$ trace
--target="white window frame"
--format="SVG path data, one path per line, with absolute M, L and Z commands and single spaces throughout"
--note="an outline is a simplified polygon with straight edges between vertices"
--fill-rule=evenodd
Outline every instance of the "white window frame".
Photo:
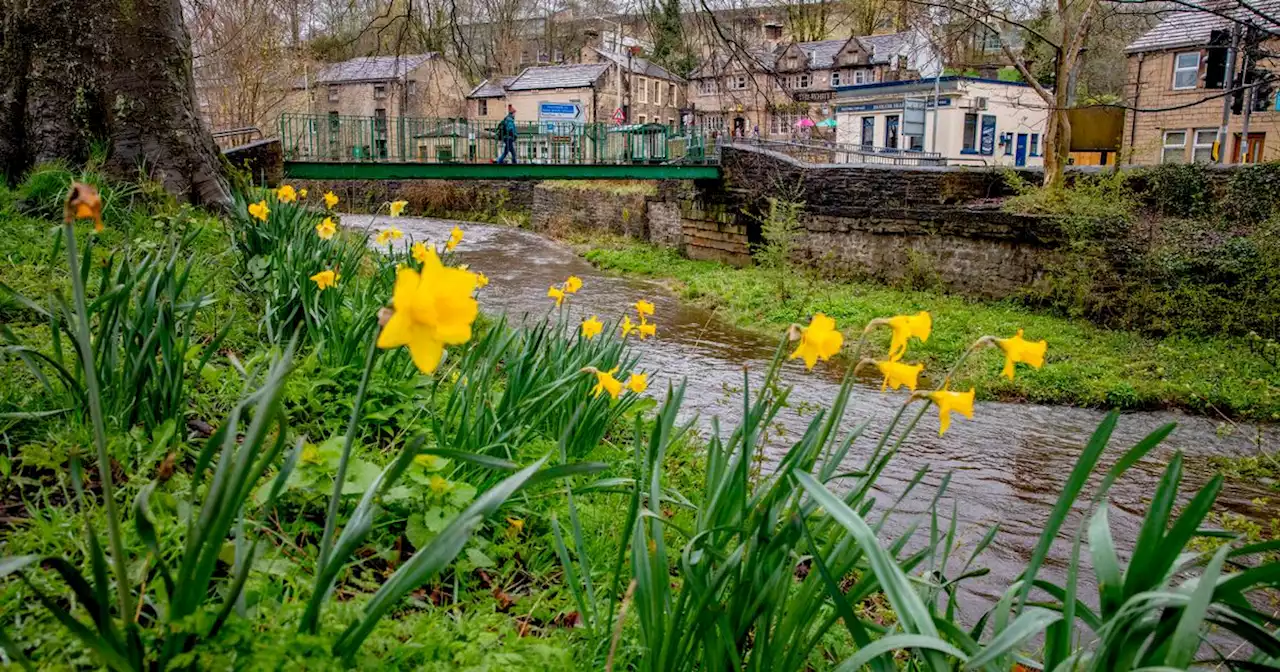
M 802 116 L 807 116 L 797 112 L 783 112 L 774 110 L 770 114 L 770 126 L 769 131 L 771 136 L 785 136 L 790 134 Z
M 863 69 L 859 69 L 854 72 L 854 85 L 860 85 L 869 83 L 869 80 L 867 71 Z
M 1213 159 L 1212 152 L 1213 146 L 1217 141 L 1218 127 L 1200 128 L 1192 129 L 1191 134 L 1191 161 L 1194 163 L 1212 163 Z M 1203 152 L 1203 158 L 1197 156 L 1197 152 Z
M 484 117 L 488 115 L 488 99 L 478 99 L 478 116 Z
M 1171 86 L 1172 90 L 1192 90 L 1197 88 L 1199 83 L 1199 73 L 1201 62 L 1201 53 L 1197 51 L 1175 53 L 1173 59 L 1173 70 Z M 1179 75 L 1191 74 L 1190 84 L 1179 85 Z M 1190 64 L 1182 64 L 1183 56 L 1194 57 L 1194 62 Z
M 638 78 L 639 98 L 639 103 L 648 103 L 648 79 L 641 77 Z
M 838 70 L 832 70 L 830 77 L 830 81 L 832 88 L 842 86 L 841 79 L 842 71 Z
M 729 75 L 726 85 L 729 90 L 744 90 L 748 88 L 747 80 L 747 76 L 743 74 L 737 75 Z
M 386 100 L 388 93 L 386 84 L 373 84 L 373 98 L 376 100 Z
M 716 78 L 710 78 L 706 79 L 698 80 L 698 91 L 700 95 L 714 95 L 718 93 L 719 89 L 719 80 Z
M 328 90 L 328 102 L 340 102 L 340 87 L 337 85 L 329 85 Z
M 668 105 L 671 107 L 678 107 L 677 98 L 677 91 L 676 84 L 672 83 L 668 83 Z
M 654 83 L 654 104 L 660 108 L 663 104 L 662 97 L 663 91 L 662 82 L 655 80 Z
M 1161 163 L 1187 163 L 1186 148 L 1189 134 L 1189 131 L 1185 129 L 1168 129 L 1163 132 L 1162 139 Z M 1170 135 L 1181 135 L 1181 141 L 1175 144 L 1170 141 Z M 1168 160 L 1170 150 L 1175 150 L 1179 153 L 1174 161 Z

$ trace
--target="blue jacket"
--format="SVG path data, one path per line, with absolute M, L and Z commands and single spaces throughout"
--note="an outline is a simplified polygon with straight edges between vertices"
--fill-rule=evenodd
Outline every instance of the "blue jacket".
M 510 139 L 514 140 L 517 135 L 517 129 L 513 113 L 508 113 L 499 126 L 499 137 L 505 140 Z

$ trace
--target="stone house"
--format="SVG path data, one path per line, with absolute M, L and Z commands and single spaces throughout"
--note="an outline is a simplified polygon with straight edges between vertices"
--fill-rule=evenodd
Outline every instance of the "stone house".
M 324 66 L 315 77 L 312 89 L 312 104 L 317 113 L 330 115 L 368 117 L 422 117 L 441 118 L 460 117 L 465 114 L 464 95 L 465 79 L 460 72 L 437 53 L 412 55 L 363 57 Z
M 505 116 L 508 105 L 515 106 L 517 120 L 543 122 L 562 121 L 582 123 L 613 122 L 615 111 L 622 110 L 624 122 L 677 124 L 685 102 L 686 85 L 683 79 L 640 57 L 618 55 L 604 50 L 589 47 L 584 50 L 583 63 L 525 68 L 518 76 L 486 79 L 467 95 L 468 118 L 495 122 Z
M 1131 107 L 1124 131 L 1122 155 L 1130 162 L 1140 164 L 1200 162 L 1213 162 L 1224 110 L 1223 92 L 1232 88 L 1230 73 L 1242 70 L 1239 57 L 1233 67 L 1227 60 L 1232 29 L 1245 19 L 1260 25 L 1261 33 L 1280 36 L 1280 26 L 1264 17 L 1275 17 L 1280 9 L 1280 0 L 1259 0 L 1252 4 L 1256 12 L 1241 4 L 1206 0 L 1219 6 L 1206 6 L 1206 12 L 1174 7 L 1162 22 L 1127 46 L 1128 102 Z M 1229 115 L 1226 139 L 1220 159 L 1230 163 L 1280 160 L 1280 117 L 1273 89 L 1259 86 L 1242 98 L 1252 97 L 1247 139 L 1243 144 L 1245 100 L 1241 100 L 1241 113 Z M 1275 53 L 1280 46 L 1280 39 L 1273 38 L 1262 41 L 1261 52 Z M 1256 67 L 1275 71 L 1274 60 L 1262 58 Z
M 830 118 L 833 112 L 831 103 L 837 88 L 919 78 L 936 74 L 941 62 L 932 48 L 917 32 L 908 32 L 812 42 L 794 42 L 773 51 L 759 51 L 742 58 L 712 57 L 703 61 L 689 76 L 689 100 L 696 123 L 709 129 L 743 136 L 790 137 L 800 119 L 807 118 L 817 121 Z

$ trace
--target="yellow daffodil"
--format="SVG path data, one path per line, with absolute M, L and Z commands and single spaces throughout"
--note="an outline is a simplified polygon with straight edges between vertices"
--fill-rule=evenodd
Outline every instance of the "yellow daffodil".
M 522 519 L 509 517 L 505 519 L 508 524 L 508 534 L 511 536 L 519 536 L 524 529 L 525 523 Z
M 642 321 L 645 316 L 650 316 L 654 315 L 654 304 L 644 300 L 639 300 L 634 305 L 635 308 Z
M 432 373 L 439 365 L 445 345 L 459 345 L 471 339 L 471 328 L 478 312 L 478 305 L 473 295 L 476 284 L 476 275 L 468 272 L 443 266 L 433 248 L 428 248 L 428 254 L 420 272 L 408 268 L 398 269 L 392 302 L 393 312 L 378 338 L 377 346 L 386 349 L 407 345 L 415 365 L 424 373 Z
M 389 241 L 402 239 L 404 234 L 400 229 L 392 227 L 394 228 L 385 229 L 379 232 L 375 239 L 376 244 L 381 245 L 385 245 L 389 243 Z
M 445 459 L 433 454 L 423 454 L 415 456 L 414 461 L 419 466 L 428 471 L 435 471 L 442 467 Z
M 94 221 L 94 231 L 99 232 L 103 231 L 102 209 L 103 205 L 98 190 L 91 185 L 76 182 L 71 185 L 64 208 L 64 218 L 67 223 L 83 219 L 88 219 Z
M 629 316 L 625 316 L 621 324 L 621 329 L 623 338 L 626 338 L 632 331 L 636 329 L 635 325 L 630 320 Z
M 562 305 L 565 298 L 565 293 L 561 288 L 553 286 L 548 289 L 547 296 L 555 299 L 556 305 L 558 308 Z
M 331 209 L 337 205 L 339 201 L 339 197 L 331 191 L 327 191 L 323 196 L 324 201 L 326 208 Z
M 305 464 L 319 464 L 323 461 L 318 447 L 313 444 L 307 443 L 303 448 L 300 457 L 301 462 Z
M 489 284 L 489 280 L 485 274 L 478 272 L 476 273 L 477 279 L 477 288 L 484 288 Z
M 967 392 L 957 392 L 945 390 L 940 390 L 927 393 L 923 395 L 933 401 L 939 408 L 940 417 L 939 436 L 943 435 L 950 425 L 950 413 L 957 412 L 969 419 L 973 419 L 973 409 L 975 392 L 973 387 Z
M 579 291 L 583 284 L 581 279 L 577 276 L 571 274 L 566 280 L 564 284 L 564 291 L 568 294 L 573 294 Z
M 643 322 L 635 328 L 641 340 L 643 340 L 649 337 L 656 336 L 656 325 L 647 322 Z
M 407 206 L 408 205 L 407 201 L 401 200 L 390 202 L 389 209 L 390 217 L 399 217 Z
M 428 486 L 433 493 L 437 495 L 441 495 L 446 494 L 454 488 L 451 482 L 437 474 L 433 474 L 428 481 Z
M 428 255 L 427 246 L 420 242 L 413 244 L 411 251 L 412 257 L 421 264 L 426 262 Z
M 1019 329 L 1014 337 L 1006 339 L 994 339 L 996 344 L 1005 354 L 1006 359 L 1002 374 L 1010 380 L 1014 380 L 1015 363 L 1021 362 L 1028 364 L 1037 369 L 1041 368 L 1047 348 L 1047 343 L 1044 339 L 1037 342 L 1026 341 L 1023 337 L 1023 330 Z
M 882 393 L 888 386 L 896 390 L 905 385 L 910 391 L 916 391 L 918 376 L 924 366 L 919 364 L 913 365 L 890 361 L 878 361 L 874 363 L 885 378 L 882 384 Z
M 323 290 L 336 285 L 340 277 L 334 270 L 324 270 L 313 275 L 309 278 L 317 285 L 318 290 Z
M 589 340 L 602 332 L 603 328 L 603 323 L 594 315 L 588 319 L 583 321 L 581 325 L 581 333 L 583 337 Z
M 298 190 L 297 194 L 299 199 L 306 199 L 309 191 L 305 188 Z
M 926 311 L 922 311 L 914 315 L 900 315 L 881 321 L 892 329 L 892 336 L 888 359 L 892 361 L 897 361 L 905 354 L 909 338 L 914 336 L 923 342 L 927 341 L 930 335 L 932 324 L 930 314 Z
M 251 216 L 265 222 L 267 220 L 270 211 L 265 200 L 256 203 L 248 205 L 248 211 Z
M 459 227 L 455 226 L 452 230 L 448 241 L 446 244 L 446 251 L 452 251 L 462 242 L 464 233 Z
M 641 373 L 633 373 L 628 379 L 625 385 L 627 389 L 637 394 L 643 393 L 647 388 L 647 374 Z
M 332 219 L 333 218 L 326 217 L 323 221 L 316 226 L 315 229 L 319 237 L 323 240 L 330 240 L 336 234 L 336 226 Z
M 593 371 L 597 378 L 597 383 L 592 391 L 593 396 L 598 396 L 603 392 L 607 392 L 614 399 L 618 398 L 623 388 L 623 383 L 615 378 L 613 374 L 618 373 L 618 368 L 616 367 L 609 372 Z
M 286 184 L 278 188 L 276 192 L 277 200 L 282 203 L 287 203 L 297 201 L 297 193 L 291 185 Z
M 843 335 L 836 329 L 834 320 L 822 313 L 818 313 L 813 316 L 809 325 L 801 329 L 800 343 L 796 350 L 790 355 L 790 359 L 802 358 L 805 363 L 807 369 L 811 370 L 819 359 L 826 361 L 840 350 L 843 343 Z

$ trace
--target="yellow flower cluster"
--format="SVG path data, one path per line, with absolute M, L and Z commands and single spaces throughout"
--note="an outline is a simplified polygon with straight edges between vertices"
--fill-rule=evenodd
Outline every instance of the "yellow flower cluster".
M 381 230 L 375 237 L 375 243 L 380 246 L 389 244 L 390 241 L 399 240 L 405 236 L 400 229 L 393 227 L 390 228 Z
M 945 379 L 941 389 L 928 392 L 916 392 L 923 365 L 901 362 L 912 338 L 926 342 L 932 331 L 932 317 L 926 310 L 915 314 L 874 319 L 865 327 L 864 334 L 879 326 L 888 327 L 892 333 L 886 360 L 867 359 L 859 362 L 855 370 L 865 365 L 874 366 L 883 378 L 881 390 L 906 388 L 912 392 L 912 399 L 927 399 L 939 407 L 939 436 L 949 428 L 951 413 L 958 413 L 969 419 L 973 417 L 975 388 L 962 392 L 949 390 L 950 374 Z M 800 342 L 789 358 L 802 358 L 810 371 L 819 360 L 826 361 L 840 351 L 844 339 L 832 318 L 819 313 L 814 315 L 808 326 L 793 325 L 793 339 Z M 1031 342 L 1024 339 L 1022 329 L 1010 338 L 983 337 L 975 345 L 974 349 L 993 344 L 1004 352 L 1006 359 L 1002 374 L 1013 380 L 1016 362 L 1026 363 L 1038 369 L 1043 365 L 1047 344 L 1044 340 Z
M 323 196 L 324 202 L 327 209 L 333 209 L 338 204 L 339 200 L 338 196 L 331 191 L 327 191 Z
M 251 216 L 258 219 L 263 222 L 267 221 L 268 217 L 270 211 L 265 200 L 263 200 L 248 206 L 248 211 Z
M 581 323 L 581 334 L 585 339 L 590 340 L 601 333 L 603 330 L 603 323 L 598 319 L 596 315 L 592 315 L 591 317 Z
M 331 217 L 325 217 L 323 221 L 315 227 L 318 236 L 323 240 L 328 240 L 332 239 L 336 232 L 336 225 Z
M 607 372 L 601 371 L 592 367 L 588 367 L 582 371 L 593 374 L 597 377 L 597 382 L 592 391 L 593 396 L 598 396 L 602 393 L 608 393 L 612 399 L 618 399 L 624 389 L 637 394 L 643 393 L 647 388 L 647 374 L 641 373 L 633 373 L 629 375 L 625 383 L 615 377 L 619 370 L 618 366 Z
M 446 251 L 452 251 L 463 241 L 463 231 L 455 225 L 451 231 L 450 237 L 445 246 Z
M 299 196 L 291 185 L 286 184 L 279 187 L 276 191 L 276 197 L 279 202 L 284 203 L 288 203 L 295 202 Z
M 408 204 L 406 200 L 400 200 L 389 203 L 389 213 L 391 217 L 399 217 L 401 215 Z
M 551 286 L 548 291 L 547 296 L 554 299 L 557 308 L 561 307 L 567 296 L 567 295 L 574 294 L 580 290 L 583 284 L 581 279 L 575 275 L 570 275 L 565 282 L 558 286 Z
M 649 322 L 647 318 L 655 314 L 655 307 L 651 302 L 644 300 L 639 300 L 633 304 L 640 321 L 639 324 L 632 323 L 629 316 L 624 317 L 620 327 L 624 339 L 634 331 L 638 336 L 642 340 L 656 335 L 656 325 Z
M 341 276 L 332 270 L 323 270 L 311 276 L 310 279 L 315 282 L 318 290 L 322 291 L 328 288 L 336 285 Z

